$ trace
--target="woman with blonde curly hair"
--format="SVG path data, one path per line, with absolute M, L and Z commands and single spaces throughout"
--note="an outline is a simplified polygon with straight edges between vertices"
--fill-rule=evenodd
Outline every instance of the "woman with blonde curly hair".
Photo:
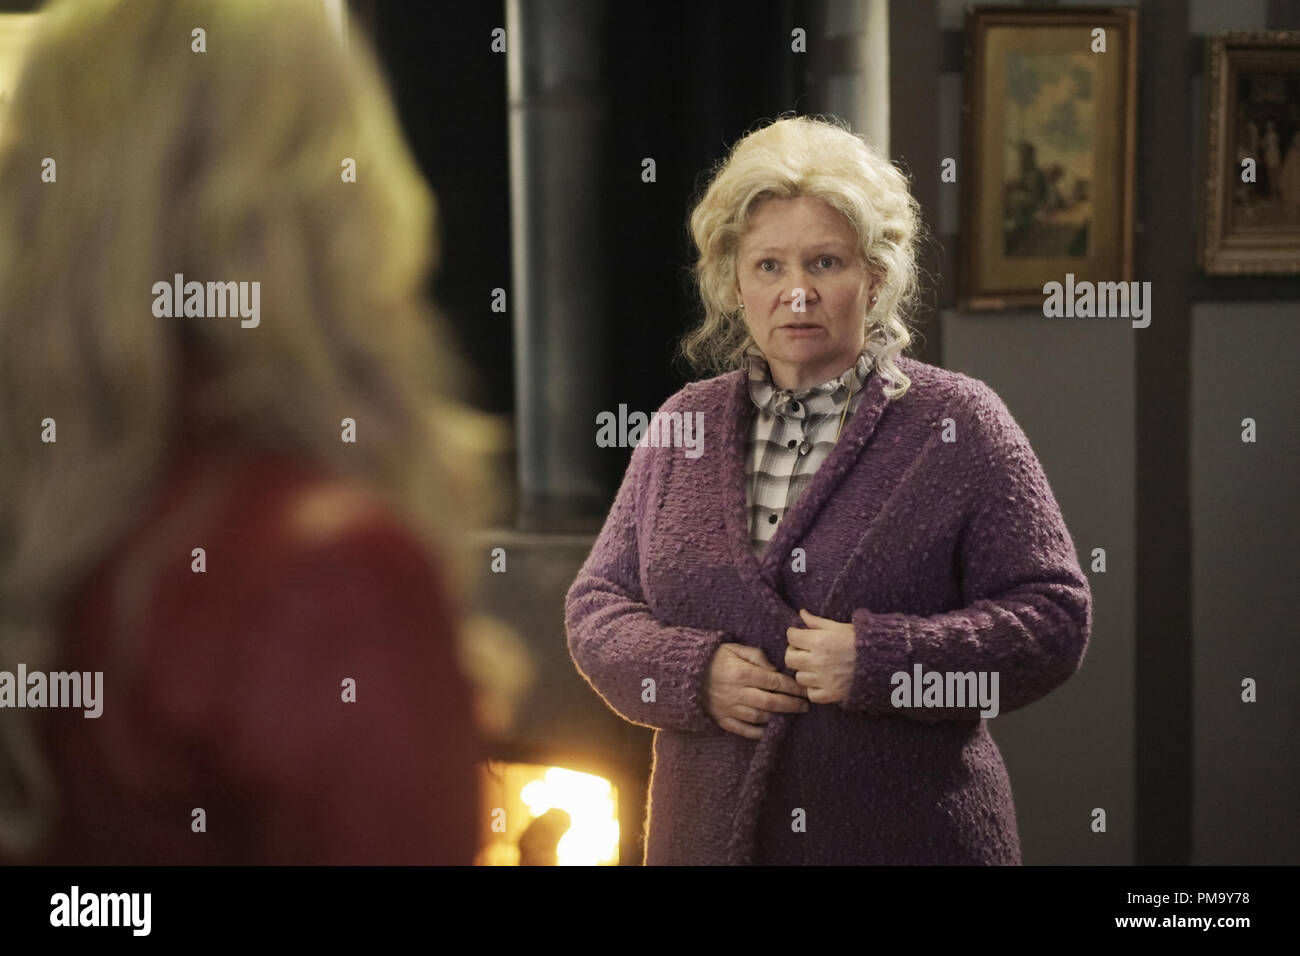
M 0 860 L 65 863 L 470 863 L 477 833 L 476 729 L 454 646 L 457 584 L 444 554 L 453 515 L 475 501 L 480 469 L 465 445 L 445 334 L 424 295 L 435 259 L 435 203 L 408 152 L 373 57 L 358 34 L 345 52 L 318 3 L 250 0 L 65 0 L 48 8 L 0 130 Z M 206 311 L 198 288 L 260 289 L 252 319 Z M 184 289 L 184 308 L 158 303 L 173 281 Z M 69 709 L 67 689 L 98 698 Z
M 654 421 L 670 423 L 637 445 L 612 510 L 566 601 L 567 642 L 579 672 L 619 715 L 656 730 L 645 861 L 654 864 L 1012 864 L 1021 859 L 1010 781 L 985 719 L 1042 698 L 1078 670 L 1091 629 L 1091 592 L 1043 470 L 1007 407 L 985 383 L 905 357 L 917 280 L 918 209 L 903 175 L 875 149 L 836 122 L 785 116 L 743 137 L 716 171 L 690 219 L 704 319 L 681 346 L 699 369 L 722 373 L 691 384 L 666 400 Z M 704 429 L 703 449 L 674 447 L 671 425 L 688 417 Z

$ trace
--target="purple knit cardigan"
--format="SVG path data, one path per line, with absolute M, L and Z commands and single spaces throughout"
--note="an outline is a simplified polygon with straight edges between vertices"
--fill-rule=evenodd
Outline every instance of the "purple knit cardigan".
M 980 380 L 906 358 L 896 360 L 913 384 L 901 398 L 889 401 L 874 370 L 858 410 L 760 558 L 751 551 L 744 482 L 748 431 L 754 412 L 743 370 L 690 384 L 667 400 L 660 412 L 704 413 L 703 454 L 690 458 L 682 448 L 637 446 L 604 527 L 566 598 L 566 638 L 575 665 L 597 693 L 625 720 L 656 729 L 644 859 L 647 864 L 1019 864 L 1020 847 L 1011 789 L 1002 757 L 976 707 L 896 707 L 893 674 L 997 672 L 1001 713 L 1030 704 L 1067 680 L 1080 666 L 1091 628 L 1091 592 L 1046 477 L 1021 428 L 996 393 Z M 857 662 L 848 700 L 770 719 L 759 742 L 721 730 L 702 708 L 703 682 L 714 651 L 724 641 L 754 645 L 785 673 L 786 628 L 802 626 L 797 609 L 854 624 Z

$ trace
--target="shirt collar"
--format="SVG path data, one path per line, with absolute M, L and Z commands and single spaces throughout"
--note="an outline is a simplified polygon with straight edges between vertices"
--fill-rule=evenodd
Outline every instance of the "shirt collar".
M 745 352 L 748 370 L 749 393 L 754 404 L 762 411 L 793 420 L 804 420 L 808 415 L 831 411 L 849 397 L 851 387 L 853 395 L 861 391 L 872 367 L 871 357 L 864 347 L 855 364 L 836 377 L 818 385 L 799 389 L 778 389 L 772 381 L 770 367 L 762 352 L 752 344 Z

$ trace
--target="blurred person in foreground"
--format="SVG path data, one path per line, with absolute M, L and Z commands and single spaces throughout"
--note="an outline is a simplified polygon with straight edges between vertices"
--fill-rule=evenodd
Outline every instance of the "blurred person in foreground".
M 645 852 L 650 864 L 1016 864 L 1022 859 L 1010 781 L 985 719 L 1027 705 L 1066 681 L 1080 665 L 1091 627 L 1091 594 L 1049 483 L 1022 430 L 997 394 L 979 380 L 903 356 L 912 338 L 906 322 L 915 297 L 919 210 L 903 175 L 874 148 L 842 126 L 816 118 L 784 117 L 743 137 L 720 165 L 690 217 L 704 319 L 681 346 L 697 367 L 723 373 L 691 384 L 664 402 L 659 428 L 635 449 L 607 522 L 566 599 L 568 642 L 575 663 L 597 692 L 624 718 L 656 729 Z M 698 423 L 694 447 L 681 448 L 673 417 Z
M 49 8 L 0 129 L 0 670 L 102 673 L 101 715 L 87 718 L 81 708 L 4 705 L 0 719 L 0 860 L 67 864 L 470 864 L 478 835 L 478 734 L 455 643 L 460 584 L 446 555 L 452 516 L 472 508 L 479 466 L 466 430 L 471 413 L 450 399 L 460 374 L 424 286 L 436 261 L 436 205 L 406 149 L 376 63 L 358 31 L 345 52 L 316 2 L 244 0 L 74 0 Z M 158 314 L 158 290 L 178 275 L 195 282 L 260 282 L 260 317 Z

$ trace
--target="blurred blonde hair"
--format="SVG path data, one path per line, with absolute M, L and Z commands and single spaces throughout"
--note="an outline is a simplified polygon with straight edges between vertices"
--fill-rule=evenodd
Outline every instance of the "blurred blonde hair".
M 438 257 L 435 201 L 408 152 L 376 61 L 357 28 L 345 52 L 316 0 L 62 0 L 46 10 L 0 130 L 0 667 L 50 660 L 55 640 L 53 620 L 74 584 L 101 562 L 156 486 L 172 450 L 184 350 L 208 357 L 218 371 L 196 402 L 203 425 L 232 426 L 254 446 L 304 456 L 377 492 L 436 555 L 457 532 L 484 517 L 495 474 L 487 468 L 479 417 L 450 396 L 464 384 L 448 333 L 425 294 Z M 17 853 L 37 845 L 55 795 L 22 711 L 8 710 L 0 724 L 0 844 Z M 244 329 L 237 318 L 155 318 L 152 285 L 177 273 L 202 281 L 261 281 L 261 324 Z M 339 440 L 344 417 L 358 422 L 355 445 Z M 57 443 L 41 442 L 41 422 L 56 419 Z M 41 181 L 44 158 L 57 161 L 57 182 Z M 342 182 L 343 159 L 356 159 L 356 182 Z M 191 30 L 206 31 L 206 52 L 193 52 Z M 448 575 L 462 574 L 459 562 L 441 562 Z
M 772 198 L 816 197 L 844 215 L 859 238 L 859 252 L 868 270 L 881 277 L 877 305 L 863 317 L 866 345 L 882 378 L 892 383 L 884 390 L 891 399 L 901 397 L 912 383 L 894 361 L 913 341 L 907 321 L 916 304 L 918 291 L 917 247 L 922 229 L 918 204 L 911 194 L 906 177 L 881 152 L 836 119 L 785 115 L 741 138 L 714 171 L 710 183 L 690 214 L 690 230 L 698 255 L 693 271 L 704 309 L 703 320 L 681 341 L 680 354 L 700 371 L 724 371 L 742 366 L 744 352 L 754 342 L 740 313 L 737 293 L 736 254 L 750 214 L 759 202 Z

